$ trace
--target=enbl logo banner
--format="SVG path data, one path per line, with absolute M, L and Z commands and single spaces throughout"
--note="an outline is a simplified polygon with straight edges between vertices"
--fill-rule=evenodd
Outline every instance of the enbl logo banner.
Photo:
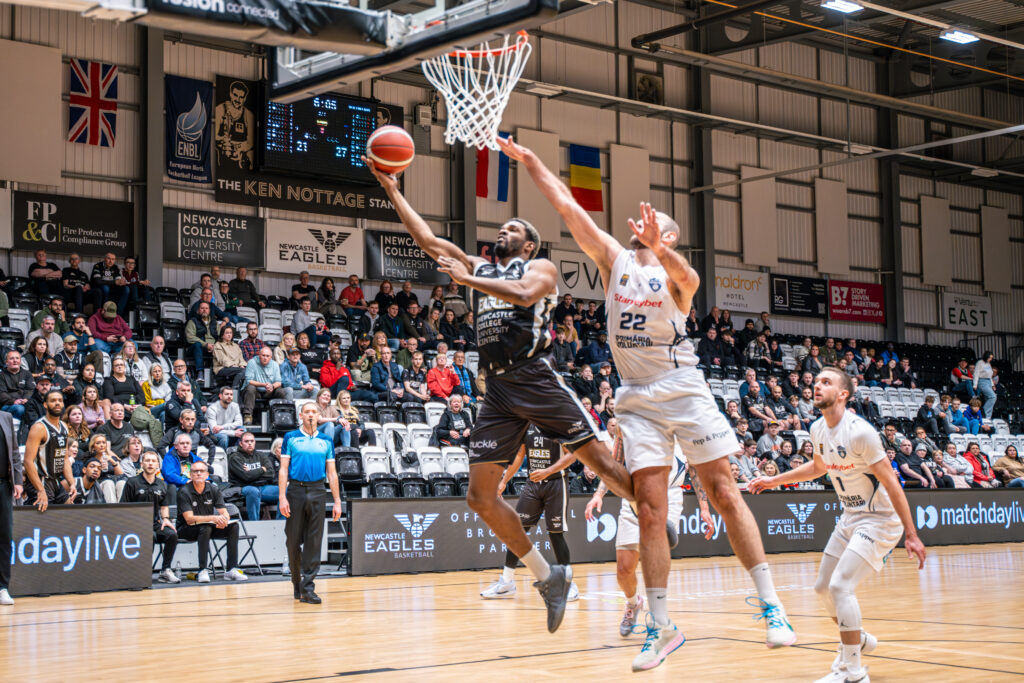
M 168 177 L 185 182 L 203 184 L 212 182 L 210 151 L 211 112 L 213 89 L 212 83 L 168 74 L 165 78 L 165 146 L 166 172 Z

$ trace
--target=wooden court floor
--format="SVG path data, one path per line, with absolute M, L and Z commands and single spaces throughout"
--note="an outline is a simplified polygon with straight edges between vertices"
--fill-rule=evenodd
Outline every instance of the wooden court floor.
M 543 606 L 520 568 L 519 595 L 513 600 L 483 601 L 477 596 L 497 572 L 467 572 L 364 578 L 337 578 L 318 582 L 324 604 L 318 607 L 293 602 L 289 582 L 196 586 L 162 590 L 19 599 L 14 607 L 0 609 L 0 680 L 211 681 L 517 681 L 625 679 L 719 681 L 812 681 L 826 673 L 835 653 L 836 634 L 811 589 L 820 554 L 770 555 L 778 588 L 799 636 L 798 647 L 772 651 L 765 649 L 763 627 L 752 620 L 744 599 L 749 593 L 749 579 L 733 558 L 675 560 L 670 582 L 671 614 L 689 640 L 655 671 L 633 675 L 628 665 L 641 646 L 641 635 L 620 639 L 617 630 L 622 608 L 611 563 L 575 567 L 582 600 L 570 605 L 561 629 L 554 635 L 546 633 Z M 866 626 L 883 642 L 866 660 L 873 681 L 995 681 L 1024 679 L 1024 546 L 1008 545 L 934 547 L 925 570 L 919 573 L 899 550 L 881 574 L 866 581 L 859 593 Z

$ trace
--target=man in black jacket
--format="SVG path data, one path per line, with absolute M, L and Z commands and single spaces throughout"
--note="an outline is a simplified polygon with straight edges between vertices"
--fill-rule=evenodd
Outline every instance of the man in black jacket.
M 459 394 L 452 394 L 449 398 L 449 406 L 442 415 L 435 429 L 435 436 L 441 447 L 447 447 L 451 446 L 464 447 L 468 446 L 470 432 L 472 424 L 472 419 L 468 410 L 463 410 L 463 396 Z
M 167 402 L 167 406 L 164 411 L 164 421 L 168 428 L 172 427 L 178 423 L 183 410 L 190 409 L 194 411 L 196 415 L 202 415 L 202 410 L 201 405 L 198 400 L 194 395 L 191 382 L 183 380 L 179 380 L 174 388 L 175 393 L 173 397 Z
M 34 392 L 35 382 L 30 373 L 21 366 L 22 357 L 20 352 L 12 349 L 5 354 L 5 368 L 0 374 L 0 410 L 11 414 L 15 419 L 23 420 L 25 413 L 25 405 Z
M 575 368 L 574 358 L 574 354 L 567 338 L 568 331 L 561 325 L 556 328 L 556 339 L 552 346 L 554 358 L 558 372 L 564 375 L 571 375 Z
M 206 447 L 210 453 L 206 459 L 212 463 L 217 445 L 214 439 L 208 434 L 203 434 L 196 426 L 196 411 L 190 408 L 186 408 L 180 412 L 178 425 L 167 429 L 157 448 L 158 452 L 166 453 L 169 448 L 173 447 L 176 437 L 180 434 L 185 434 L 191 439 L 192 443 L 191 451 L 196 452 L 200 445 Z
M 723 343 L 718 337 L 718 333 L 716 327 L 711 327 L 707 331 L 697 346 L 697 354 L 700 361 L 705 367 L 723 367 L 726 365 L 725 361 L 727 356 L 731 357 L 731 350 L 727 350 Z
M 420 307 L 416 300 L 411 300 L 408 304 L 402 317 L 406 330 L 414 332 L 411 336 L 416 338 L 420 347 L 428 341 L 426 337 L 425 320 L 420 314 Z M 402 291 L 396 296 L 401 297 Z
M 238 299 L 241 305 L 257 308 L 258 307 L 264 307 L 265 303 L 259 300 L 259 296 L 256 288 L 253 282 L 247 279 L 247 268 L 243 267 L 236 268 L 236 278 L 229 282 L 229 295 Z
M 229 482 L 232 487 L 240 487 L 245 498 L 247 517 L 250 521 L 260 520 L 260 503 L 277 503 L 279 496 L 279 490 L 276 484 L 277 476 L 273 460 L 269 454 L 256 451 L 256 441 L 253 433 L 245 431 L 240 438 L 238 445 L 227 454 Z M 282 518 L 279 512 L 278 518 Z

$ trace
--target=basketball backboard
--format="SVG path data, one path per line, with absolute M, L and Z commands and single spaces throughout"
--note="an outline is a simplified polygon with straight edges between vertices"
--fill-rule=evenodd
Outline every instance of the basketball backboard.
M 269 97 L 277 102 L 292 102 L 335 90 L 339 87 L 415 66 L 425 59 L 457 47 L 469 47 L 518 30 L 533 28 L 553 19 L 559 13 L 559 0 L 435 0 L 431 3 L 427 0 L 360 0 L 360 10 L 391 12 L 390 24 L 400 28 L 391 32 L 384 49 L 371 52 L 315 52 L 292 47 L 275 48 L 269 63 Z

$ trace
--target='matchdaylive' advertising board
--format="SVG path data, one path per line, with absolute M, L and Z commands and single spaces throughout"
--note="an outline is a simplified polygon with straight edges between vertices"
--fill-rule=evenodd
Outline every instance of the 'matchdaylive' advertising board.
M 147 588 L 152 585 L 153 531 L 153 509 L 151 503 L 114 505 L 52 505 L 42 514 L 33 507 L 14 507 L 14 522 L 12 568 L 10 592 L 13 596 L 61 594 L 65 593 Z
M 461 498 L 400 500 L 350 500 L 352 574 L 361 575 L 491 568 L 501 567 L 505 552 L 503 544 Z M 906 492 L 920 537 L 926 545 L 938 545 L 1024 541 L 1024 506 L 1014 491 L 968 490 Z M 833 491 L 800 491 L 744 496 L 758 524 L 766 553 L 822 551 L 843 511 Z M 610 562 L 615 560 L 615 541 L 620 500 L 607 496 L 602 512 L 589 523 L 582 515 L 590 496 L 572 496 L 566 508 L 566 538 L 575 562 Z M 714 528 L 711 540 L 703 539 L 704 530 L 694 496 L 686 494 L 680 524 L 680 543 L 672 552 L 674 558 L 732 554 L 723 520 L 712 510 Z M 549 560 L 553 558 L 543 522 L 530 532 L 530 539 Z

